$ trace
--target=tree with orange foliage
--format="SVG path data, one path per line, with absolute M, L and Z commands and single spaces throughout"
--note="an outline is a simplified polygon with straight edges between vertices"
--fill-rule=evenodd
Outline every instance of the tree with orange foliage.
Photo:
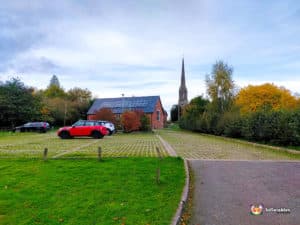
M 278 87 L 273 84 L 268 83 L 260 85 L 250 85 L 240 90 L 235 100 L 235 104 L 241 108 L 241 113 L 244 114 L 251 112 L 255 112 L 265 107 L 268 107 L 273 110 L 286 109 L 295 109 L 297 106 L 297 101 L 296 97 L 291 94 L 289 90 L 288 90 L 283 87 Z
M 93 119 L 98 120 L 103 120 L 111 122 L 114 124 L 116 123 L 116 119 L 115 116 L 110 108 L 103 108 L 99 110 L 95 113 L 95 114 L 93 118 Z
M 125 133 L 126 132 L 130 132 L 139 130 L 141 126 L 140 117 L 139 113 L 138 113 L 134 111 L 126 111 L 122 114 L 121 119 L 121 123 L 124 128 Z

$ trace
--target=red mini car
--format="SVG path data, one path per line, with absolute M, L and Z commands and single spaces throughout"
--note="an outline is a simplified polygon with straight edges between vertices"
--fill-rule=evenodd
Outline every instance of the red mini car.
M 98 122 L 94 121 L 84 120 L 80 120 L 76 122 L 76 123 L 69 127 L 63 127 L 58 130 L 57 133 L 58 136 L 63 139 L 72 138 L 78 136 L 89 136 L 95 138 L 103 138 L 106 134 L 107 136 L 107 128 L 96 123 Z

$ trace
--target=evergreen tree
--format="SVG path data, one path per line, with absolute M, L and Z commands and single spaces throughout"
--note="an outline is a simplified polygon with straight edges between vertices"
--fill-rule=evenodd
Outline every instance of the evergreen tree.
M 60 84 L 57 76 L 55 75 L 54 74 L 50 80 L 50 83 L 48 87 L 54 86 L 59 87 L 60 87 Z

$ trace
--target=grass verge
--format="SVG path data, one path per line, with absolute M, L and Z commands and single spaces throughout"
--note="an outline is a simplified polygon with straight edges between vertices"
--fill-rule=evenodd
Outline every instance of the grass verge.
M 155 181 L 156 170 L 158 163 L 158 158 L 122 158 L 115 159 L 107 158 L 100 162 L 91 159 L 71 160 L 52 160 L 44 162 L 40 160 L 19 159 L 9 160 L 0 160 L 0 224 L 6 225 L 15 224 L 21 225 L 42 224 L 74 224 L 78 225 L 95 224 L 104 225 L 117 224 L 169 224 L 177 208 L 180 199 L 185 177 L 183 162 L 180 158 L 164 158 L 161 162 L 161 182 L 158 186 Z

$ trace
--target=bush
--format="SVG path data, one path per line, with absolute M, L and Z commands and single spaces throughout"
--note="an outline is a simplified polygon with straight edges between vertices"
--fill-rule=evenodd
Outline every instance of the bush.
M 121 123 L 123 127 L 125 132 L 129 132 L 141 130 L 139 131 L 150 131 L 151 129 L 150 121 L 148 116 L 141 110 L 136 110 L 134 111 L 127 111 L 122 114 L 121 119 Z
M 243 119 L 240 115 L 239 112 L 228 112 L 223 115 L 222 119 L 224 126 L 224 135 L 230 137 L 236 138 L 240 138 L 242 137 Z
M 300 109 L 291 111 L 283 110 L 276 110 L 276 111 L 269 107 L 263 107 L 258 111 L 241 115 L 239 108 L 232 107 L 230 111 L 222 113 L 214 110 L 213 104 L 208 103 L 204 112 L 195 109 L 195 107 L 191 104 L 187 106 L 185 111 L 180 119 L 179 124 L 180 128 L 217 135 L 223 135 L 235 138 L 243 138 L 252 141 L 288 146 L 286 145 L 300 145 Z
M 298 112 L 282 111 L 267 111 L 263 110 L 251 114 L 243 118 L 242 136 L 249 140 L 275 144 L 280 145 L 300 145 L 299 124 L 300 124 Z
M 144 115 L 141 116 L 140 121 L 141 124 L 140 129 L 142 131 L 149 131 L 151 130 L 150 121 L 148 116 L 144 114 Z
M 124 132 L 127 132 L 138 131 L 141 125 L 140 120 L 140 119 L 137 113 L 133 111 L 126 111 L 122 114 L 121 119 L 121 123 L 124 129 Z
M 103 108 L 97 111 L 96 112 L 94 116 L 94 119 L 97 120 L 103 120 L 111 122 L 115 124 L 116 122 L 116 118 L 114 114 L 110 108 Z

